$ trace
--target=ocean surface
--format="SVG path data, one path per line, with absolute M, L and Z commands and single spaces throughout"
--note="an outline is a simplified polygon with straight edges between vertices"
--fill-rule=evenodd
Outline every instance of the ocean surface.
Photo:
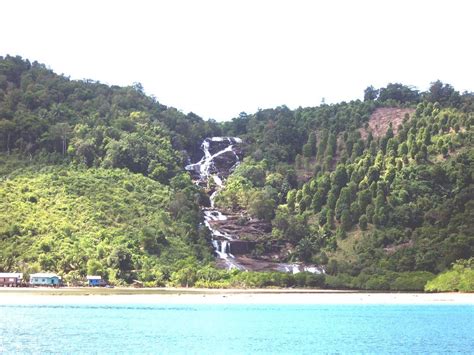
M 265 354 L 368 353 L 380 354 L 449 353 L 474 353 L 474 307 L 467 305 L 253 305 L 179 305 L 131 304 L 125 305 L 83 304 L 77 305 L 0 305 L 0 353 L 113 353 L 216 354 Z

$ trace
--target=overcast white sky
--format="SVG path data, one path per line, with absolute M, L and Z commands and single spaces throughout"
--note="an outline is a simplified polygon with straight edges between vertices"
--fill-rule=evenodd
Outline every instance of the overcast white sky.
M 258 109 L 286 105 L 291 108 L 319 105 L 323 96 L 328 103 L 361 98 L 367 85 L 384 86 L 390 82 L 399 82 L 426 90 L 431 82 L 438 79 L 451 84 L 461 91 L 474 89 L 474 0 L 428 0 L 339 0 L 315 1 L 292 0 L 284 1 L 245 0 L 231 1 L 219 0 L 159 1 L 143 0 L 123 1 L 73 0 L 63 1 L 14 0 L 1 2 L 0 39 L 0 55 L 17 55 L 46 64 L 57 73 L 62 73 L 74 79 L 94 79 L 108 84 L 127 85 L 140 81 L 148 94 L 153 95 L 163 104 L 176 107 L 185 113 L 192 111 L 205 118 L 228 120 L 244 111 L 251 113 Z

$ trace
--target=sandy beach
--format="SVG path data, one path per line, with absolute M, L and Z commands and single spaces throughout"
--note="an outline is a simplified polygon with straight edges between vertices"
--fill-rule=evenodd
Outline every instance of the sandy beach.
M 458 293 L 377 293 L 334 290 L 254 289 L 250 290 L 234 289 L 217 290 L 201 289 L 171 289 L 167 288 L 151 289 L 134 289 L 126 288 L 104 289 L 74 288 L 48 289 L 44 288 L 26 289 L 5 289 L 0 289 L 0 305 L 23 305 L 46 304 L 50 305 L 73 304 L 105 304 L 109 305 L 130 304 L 296 304 L 382 304 L 439 304 L 451 304 L 474 305 L 474 294 Z

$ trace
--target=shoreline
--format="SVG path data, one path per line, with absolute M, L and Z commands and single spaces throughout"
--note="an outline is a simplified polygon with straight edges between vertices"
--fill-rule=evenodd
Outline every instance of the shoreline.
M 62 288 L 58 289 L 38 288 L 30 289 L 0 288 L 0 305 L 36 305 L 91 304 L 114 305 L 141 304 L 169 305 L 173 304 L 186 305 L 228 305 L 237 304 L 262 305 L 373 305 L 474 305 L 474 294 L 470 293 L 396 293 L 341 290 L 297 289 L 192 289 L 170 288 L 139 289 L 121 288 L 108 289 L 86 288 Z
M 282 288 L 198 288 L 192 287 L 188 288 L 168 287 L 149 287 L 145 288 L 123 287 L 106 288 L 102 287 L 61 287 L 57 288 L 41 287 L 0 287 L 0 296 L 3 294 L 27 294 L 70 295 L 78 294 L 81 295 L 127 295 L 150 294 L 175 294 L 179 293 L 190 294 L 221 294 L 225 293 L 232 294 L 245 294 L 249 293 L 256 294 L 294 294 L 345 293 L 360 293 L 363 291 L 355 290 L 334 289 Z M 364 293 L 391 293 L 389 292 L 368 291 Z

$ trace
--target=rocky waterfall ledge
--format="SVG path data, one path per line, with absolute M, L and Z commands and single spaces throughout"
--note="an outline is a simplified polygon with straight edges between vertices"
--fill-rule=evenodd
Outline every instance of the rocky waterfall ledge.
M 214 201 L 218 193 L 225 185 L 226 180 L 239 164 L 243 157 L 242 146 L 242 139 L 234 137 L 212 137 L 204 139 L 201 145 L 203 156 L 198 162 L 186 165 L 185 169 L 189 171 L 195 183 L 205 189 L 210 198 L 210 207 L 201 207 L 204 215 L 204 223 L 211 233 L 214 250 L 218 266 L 229 269 L 236 268 L 241 270 L 294 272 L 307 271 L 317 273 L 324 272 L 318 267 L 295 264 L 280 263 L 278 251 L 272 255 L 257 259 L 252 257 L 251 253 L 260 239 L 271 232 L 271 224 L 247 216 L 243 213 L 228 212 L 222 211 L 215 207 Z M 242 235 L 248 236 L 245 240 L 240 239 Z M 245 218 L 245 224 L 240 222 Z M 248 238 L 249 234 L 252 238 Z

